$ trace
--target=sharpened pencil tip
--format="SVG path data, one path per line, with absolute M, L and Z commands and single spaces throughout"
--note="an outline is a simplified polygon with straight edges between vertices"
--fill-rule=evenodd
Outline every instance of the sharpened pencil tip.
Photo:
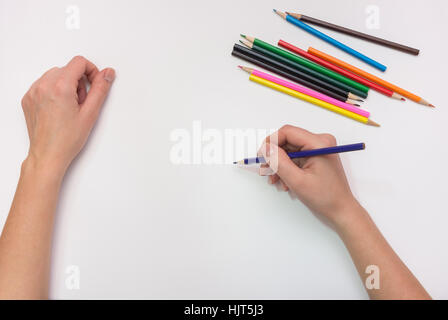
M 423 99 L 421 99 L 418 103 L 428 107 L 435 108 L 435 106 L 427 101 Z
M 238 164 L 238 162 L 234 161 L 233 164 Z
M 358 104 L 354 104 L 354 106 L 358 107 L 362 107 Z
M 406 99 L 405 98 L 401 98 L 402 101 L 406 101 Z
M 380 124 L 377 123 L 370 119 L 369 118 L 366 124 L 371 126 L 380 127 Z
M 247 40 L 241 40 L 240 38 L 239 42 L 244 45 L 244 46 L 248 48 L 252 48 L 252 43 Z
M 286 14 L 283 12 L 279 11 L 275 9 L 273 9 L 274 13 L 275 13 L 284 19 L 286 19 Z
M 241 66 L 239 66 L 241 70 L 242 70 L 251 74 L 252 74 L 253 70 L 252 68 Z
M 242 34 L 240 34 L 240 36 L 246 39 L 246 35 Z

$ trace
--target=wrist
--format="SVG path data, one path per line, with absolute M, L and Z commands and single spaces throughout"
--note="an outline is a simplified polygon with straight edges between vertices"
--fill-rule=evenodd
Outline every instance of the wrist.
M 61 182 L 65 174 L 66 170 L 63 166 L 58 165 L 50 161 L 47 161 L 39 158 L 30 153 L 24 161 L 23 161 L 21 169 L 22 173 L 27 175 L 30 174 L 37 176 L 44 181 L 59 183 Z
M 347 202 L 344 206 L 340 208 L 338 213 L 336 214 L 336 218 L 334 222 L 335 230 L 341 237 L 346 234 L 354 230 L 358 229 L 361 224 L 367 220 L 370 220 L 369 214 L 367 212 L 359 203 L 354 197 L 352 200 Z

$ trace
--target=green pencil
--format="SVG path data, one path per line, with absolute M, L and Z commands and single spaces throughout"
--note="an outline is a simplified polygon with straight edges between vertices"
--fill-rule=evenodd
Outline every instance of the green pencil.
M 354 89 L 367 93 L 370 89 L 368 87 L 344 76 L 329 69 L 319 65 L 315 63 L 304 58 L 282 49 L 265 42 L 259 39 L 252 37 L 241 35 L 244 38 L 250 42 L 255 46 L 262 48 L 271 52 L 277 55 L 304 66 L 315 71 L 327 76 L 348 86 Z M 347 90 L 354 93 L 356 93 L 351 90 Z

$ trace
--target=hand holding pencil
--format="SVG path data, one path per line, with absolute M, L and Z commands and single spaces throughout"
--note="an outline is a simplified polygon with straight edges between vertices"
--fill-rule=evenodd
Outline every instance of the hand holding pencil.
M 337 154 L 291 160 L 287 153 L 291 152 L 317 149 L 336 146 L 336 140 L 331 134 L 314 134 L 308 131 L 294 126 L 285 125 L 272 135 L 267 137 L 259 152 L 267 161 L 268 165 L 261 165 L 260 174 L 265 175 L 271 171 L 268 166 L 275 168 L 276 173 L 268 177 L 270 184 L 280 183 L 284 191 L 292 191 L 310 210 L 326 219 L 332 224 L 337 225 L 344 220 L 344 208 L 357 204 L 348 184 L 341 161 Z
M 315 134 L 297 127 L 287 125 L 266 139 L 259 153 L 268 161 L 269 166 L 275 168 L 276 174 L 269 177 L 270 183 L 280 183 L 284 191 L 291 191 L 318 217 L 330 225 L 344 243 L 352 258 L 362 280 L 366 279 L 365 269 L 374 261 L 381 271 L 382 283 L 388 284 L 374 290 L 366 290 L 371 299 L 431 299 L 428 293 L 389 245 L 373 221 L 369 214 L 356 199 L 352 193 L 341 162 L 339 156 L 335 154 L 291 160 L 286 152 L 310 150 L 335 146 L 337 141 L 331 134 Z M 271 168 L 260 168 L 264 171 Z

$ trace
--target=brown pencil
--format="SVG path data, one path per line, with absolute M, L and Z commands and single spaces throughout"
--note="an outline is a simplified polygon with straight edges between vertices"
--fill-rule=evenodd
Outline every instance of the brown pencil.
M 380 38 L 367 34 L 351 29 L 347 28 L 337 25 L 321 20 L 301 14 L 285 12 L 297 19 L 301 20 L 305 22 L 319 26 L 335 31 L 339 32 L 359 38 L 365 40 L 385 46 L 394 49 L 398 50 L 415 55 L 419 55 L 419 50 L 411 47 L 387 40 Z

